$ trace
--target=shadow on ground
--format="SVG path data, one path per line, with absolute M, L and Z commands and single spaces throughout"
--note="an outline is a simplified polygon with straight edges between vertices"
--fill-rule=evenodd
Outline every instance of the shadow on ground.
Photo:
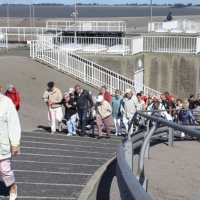
M 0 196 L 9 196 L 9 188 L 5 186 L 4 182 L 0 180 Z
M 97 189 L 96 200 L 110 200 L 110 194 L 111 186 L 113 179 L 116 175 L 116 162 L 114 162 L 104 173 L 100 181 Z

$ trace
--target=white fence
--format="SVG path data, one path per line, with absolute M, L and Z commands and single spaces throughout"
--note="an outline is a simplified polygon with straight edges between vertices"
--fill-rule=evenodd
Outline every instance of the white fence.
M 200 52 L 198 48 L 200 42 L 198 37 L 194 37 L 162 36 L 144 36 L 132 38 L 123 38 L 101 37 L 78 37 L 75 39 L 74 37 L 58 36 L 45 36 L 40 38 L 42 39 L 40 40 L 49 42 L 52 39 L 52 43 L 60 47 L 61 50 L 67 52 L 72 52 L 90 54 L 103 54 L 108 55 L 112 54 L 117 55 L 134 55 L 138 53 L 145 52 L 168 53 L 177 53 L 192 54 L 196 54 Z
M 8 41 L 7 34 L 0 33 L 0 48 L 8 48 Z
M 138 92 L 142 90 L 146 93 L 145 94 L 151 93 L 157 96 L 161 94 L 159 92 L 145 86 L 114 72 L 105 68 L 86 59 L 72 53 L 68 52 L 61 51 L 59 47 L 55 45 L 53 45 L 47 41 L 31 41 L 30 53 L 31 57 L 38 59 L 46 63 L 55 67 L 59 70 L 61 70 L 73 76 L 82 81 L 98 88 L 104 85 L 108 88 L 108 90 L 112 95 L 116 91 L 114 90 L 119 89 L 123 92 L 125 92 L 126 88 L 131 88 L 133 91 Z
M 126 23 L 123 21 L 77 21 L 76 24 L 76 30 L 82 32 L 104 32 L 126 32 Z M 46 29 L 48 30 L 57 29 L 61 29 L 67 31 L 74 31 L 75 29 L 75 25 L 74 21 L 57 21 L 51 20 L 53 21 L 47 21 L 46 24 Z
M 146 52 L 168 53 L 177 53 L 192 54 L 196 54 L 200 52 L 198 48 L 197 50 L 197 46 L 200 45 L 197 37 L 181 37 L 175 36 L 177 37 L 170 36 L 172 37 L 166 36 L 146 36 L 148 37 L 143 37 L 144 47 L 143 51 Z
M 199 52 L 200 52 L 200 37 L 197 38 L 197 42 L 196 51 Z
M 62 51 L 71 52 L 91 54 L 112 54 L 117 55 L 115 54 L 122 55 L 133 55 L 137 53 L 143 52 L 143 37 L 127 38 L 105 37 L 79 37 L 73 38 L 75 37 L 61 36 L 45 36 L 40 38 L 40 40 L 47 41 L 49 42 L 52 39 L 53 44 L 59 46 Z
M 50 34 L 47 32 L 46 27 L 8 27 L 0 27 L 0 34 L 7 34 L 8 40 L 17 40 L 19 42 L 29 40 L 34 40 L 38 38 L 39 36 L 44 35 L 53 35 L 52 33 Z M 61 31 L 61 29 L 54 29 L 55 35 L 58 35 Z
M 193 22 L 189 20 L 183 19 L 185 20 L 180 21 L 182 20 L 178 21 L 178 25 L 177 28 L 182 28 L 184 31 L 189 30 L 195 30 L 196 32 L 200 32 L 200 23 Z
M 168 31 L 172 30 L 173 29 L 181 29 L 187 33 L 187 32 L 190 33 L 187 31 L 193 31 L 193 33 L 198 32 L 196 33 L 200 32 L 200 23 L 193 22 L 186 19 L 182 20 L 178 20 L 166 22 L 153 22 L 151 26 L 151 23 L 148 23 L 148 32 L 151 32 L 151 27 L 152 25 L 152 30 L 153 32 L 158 30 L 162 28 L 167 30 Z

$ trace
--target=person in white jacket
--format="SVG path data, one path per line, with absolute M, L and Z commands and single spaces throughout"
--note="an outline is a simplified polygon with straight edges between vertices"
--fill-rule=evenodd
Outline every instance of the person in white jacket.
M 172 116 L 165 111 L 165 106 L 161 103 L 163 102 L 160 102 L 156 100 L 154 101 L 148 106 L 147 110 L 150 110 L 148 111 L 152 110 L 152 112 L 146 112 L 150 115 L 157 116 L 157 117 L 161 117 L 170 121 L 172 121 Z M 157 111 L 159 110 L 164 110 L 162 111 Z
M 14 173 L 13 172 L 11 168 L 11 155 L 15 155 L 18 154 L 21 135 L 21 129 L 18 114 L 12 101 L 12 100 L 0 93 L 0 165 L 0 169 L 2 176 L 4 182 L 7 187 L 10 187 L 10 200 L 15 200 L 17 197 L 17 187 L 15 183 Z M 2 84 L 0 82 L 0 91 L 1 93 L 2 88 Z
M 136 111 L 137 105 L 138 100 L 137 99 L 136 95 L 134 95 L 132 91 L 130 90 L 132 89 L 126 89 L 126 93 L 122 101 L 122 102 L 120 110 L 123 115 L 123 123 L 126 129 L 126 133 L 128 134 L 128 127 L 130 122 Z M 131 127 L 131 135 L 133 131 L 133 124 Z

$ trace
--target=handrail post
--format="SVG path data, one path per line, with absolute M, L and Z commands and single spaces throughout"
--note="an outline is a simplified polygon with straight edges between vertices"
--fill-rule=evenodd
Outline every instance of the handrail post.
M 169 128 L 169 132 L 168 145 L 171 147 L 173 147 L 174 133 L 174 129 L 170 127 Z
M 149 154 L 150 150 L 149 152 L 150 146 L 150 141 L 149 141 L 146 146 L 144 157 L 148 159 L 150 158 Z M 147 125 L 147 131 L 145 133 L 145 137 L 146 137 L 150 129 L 149 128 L 150 124 L 150 120 L 148 120 Z
M 124 149 L 125 159 L 127 162 L 132 171 L 133 171 L 133 158 L 134 152 L 133 145 L 130 139 L 129 140 L 129 136 L 127 140 L 124 144 Z M 131 127 L 128 134 L 129 135 L 131 135 Z
M 83 81 L 86 82 L 86 64 L 84 62 L 84 74 Z
M 31 41 L 32 47 L 32 57 L 34 60 L 35 56 L 35 41 Z
M 60 53 L 58 49 L 57 53 L 58 59 L 58 70 L 60 70 Z
M 44 41 L 42 40 L 41 44 L 42 42 L 42 60 L 44 57 Z

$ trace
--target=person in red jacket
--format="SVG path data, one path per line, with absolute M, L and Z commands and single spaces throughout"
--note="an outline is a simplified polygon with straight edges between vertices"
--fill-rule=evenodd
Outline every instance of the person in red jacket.
M 109 92 L 107 92 L 107 90 L 106 86 L 102 86 L 101 89 L 101 90 L 98 96 L 102 95 L 104 99 L 105 100 L 109 103 L 111 103 L 111 96 Z M 105 126 L 103 122 L 102 125 L 102 130 L 105 130 Z
M 3 94 L 6 96 L 10 98 L 15 106 L 17 111 L 19 111 L 20 107 L 20 99 L 19 94 L 14 86 L 15 85 L 9 84 L 7 87 L 7 91 Z
M 99 94 L 100 95 L 101 95 L 105 98 L 103 99 L 110 103 L 111 101 L 111 96 L 109 92 L 107 92 L 106 87 L 107 86 L 103 86 L 102 85 L 101 90 Z

